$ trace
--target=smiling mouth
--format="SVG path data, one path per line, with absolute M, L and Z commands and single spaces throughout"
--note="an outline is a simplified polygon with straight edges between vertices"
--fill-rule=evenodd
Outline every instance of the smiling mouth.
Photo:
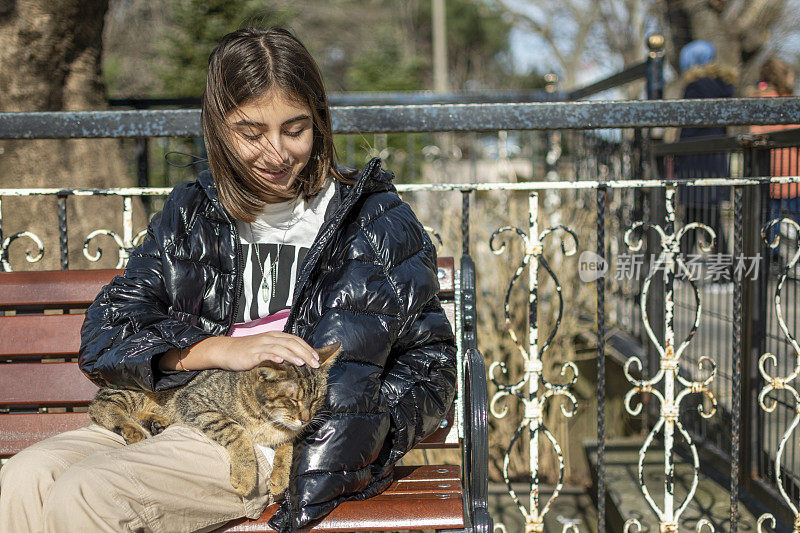
M 277 181 L 283 179 L 289 175 L 289 169 L 284 169 L 276 172 L 272 172 L 268 170 L 261 167 L 255 166 L 255 170 L 260 174 L 271 180 Z

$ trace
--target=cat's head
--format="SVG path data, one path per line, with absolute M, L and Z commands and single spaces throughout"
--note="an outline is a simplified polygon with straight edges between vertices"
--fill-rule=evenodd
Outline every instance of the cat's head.
M 263 412 L 274 426 L 292 433 L 297 433 L 313 420 L 324 402 L 327 391 L 327 381 L 329 370 L 335 362 L 341 348 L 341 343 L 337 343 L 316 349 L 320 359 L 320 368 L 313 368 L 308 365 L 298 366 L 288 363 L 279 363 L 267 362 L 254 369 L 253 392 Z

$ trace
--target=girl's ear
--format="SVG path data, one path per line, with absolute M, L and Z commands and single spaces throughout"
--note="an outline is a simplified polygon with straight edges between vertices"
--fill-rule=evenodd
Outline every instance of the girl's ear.
M 315 349 L 319 356 L 319 361 L 321 366 L 325 365 L 329 367 L 334 363 L 341 350 L 341 344 L 342 343 L 338 342 Z

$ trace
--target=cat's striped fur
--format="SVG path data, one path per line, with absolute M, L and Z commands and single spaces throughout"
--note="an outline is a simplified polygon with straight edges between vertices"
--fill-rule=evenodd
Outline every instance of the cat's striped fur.
M 159 433 L 172 423 L 196 428 L 227 449 L 231 464 L 231 483 L 238 494 L 247 495 L 256 487 L 257 469 L 253 443 L 276 449 L 270 481 L 270 492 L 276 497 L 288 487 L 292 455 L 292 441 L 320 412 L 327 390 L 327 375 L 341 347 L 338 343 L 317 349 L 322 365 L 317 369 L 289 364 L 266 363 L 252 370 L 243 372 L 204 370 L 185 386 L 160 392 L 125 390 L 108 387 L 101 388 L 89 406 L 89 415 L 92 421 L 119 434 L 130 444 Z

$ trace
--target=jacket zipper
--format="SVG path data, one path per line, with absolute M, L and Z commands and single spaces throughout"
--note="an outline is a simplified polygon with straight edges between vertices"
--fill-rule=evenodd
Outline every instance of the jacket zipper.
M 229 323 L 225 335 L 228 336 L 233 329 L 235 317 L 239 299 L 243 291 L 243 282 L 242 278 L 244 268 L 243 261 L 240 250 L 240 241 L 235 222 L 228 216 L 229 227 L 231 232 L 233 243 L 235 263 L 234 270 L 235 290 L 229 319 Z
M 364 168 L 360 177 L 348 195 L 331 218 L 332 227 L 326 228 L 318 234 L 319 241 L 313 243 L 301 267 L 297 282 L 294 290 L 292 306 L 283 331 L 297 335 L 296 320 L 300 305 L 299 297 L 317 262 L 322 250 L 337 231 L 346 214 L 361 195 L 368 176 L 372 175 L 375 167 L 380 164 L 380 159 L 374 158 Z

